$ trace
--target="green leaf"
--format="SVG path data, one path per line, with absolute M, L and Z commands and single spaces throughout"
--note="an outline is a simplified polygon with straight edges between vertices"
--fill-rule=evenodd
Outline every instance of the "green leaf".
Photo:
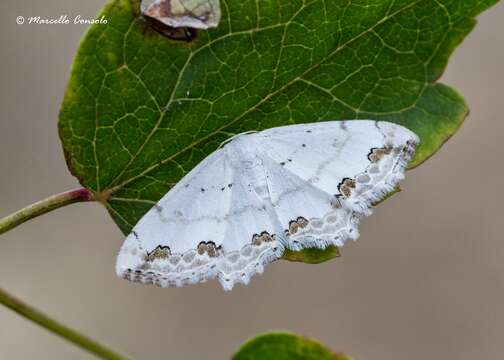
M 282 259 L 294 262 L 302 262 L 310 264 L 318 264 L 332 259 L 341 256 L 338 247 L 334 246 L 330 246 L 323 250 L 316 248 L 307 248 L 300 251 L 293 251 L 286 248 L 283 255 Z
M 222 0 L 223 19 L 218 29 L 200 32 L 197 40 L 187 43 L 170 40 L 153 31 L 138 13 L 138 0 L 115 0 L 107 4 L 101 13 L 108 21 L 107 25 L 97 24 L 90 27 L 78 50 L 60 114 L 60 135 L 70 170 L 106 207 L 123 232 L 127 233 L 143 214 L 185 174 L 232 134 L 282 125 L 327 120 L 366 118 L 392 121 L 408 127 L 420 136 L 422 143 L 411 166 L 416 166 L 432 155 L 459 127 L 468 113 L 468 107 L 454 89 L 435 82 L 441 75 L 452 52 L 475 25 L 474 17 L 498 0 L 378 0 L 372 1 Z
M 233 360 L 325 360 L 351 360 L 348 357 L 338 354 L 332 352 L 316 341 L 290 333 L 270 333 L 257 336 L 241 346 L 233 357 Z

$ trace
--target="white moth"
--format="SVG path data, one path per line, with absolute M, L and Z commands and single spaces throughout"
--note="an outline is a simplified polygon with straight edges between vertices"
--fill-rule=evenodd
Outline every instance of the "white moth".
M 142 0 L 141 5 L 141 12 L 144 16 L 148 16 L 174 28 L 179 28 L 183 27 L 201 29 L 205 29 L 217 27 L 221 17 L 221 13 L 219 0 Z
M 129 280 L 155 284 L 162 287 L 187 285 L 217 278 L 227 291 L 237 283 L 247 284 L 253 275 L 262 272 L 265 265 L 281 257 L 286 247 L 293 250 L 314 247 L 323 249 L 330 245 L 342 246 L 347 239 L 357 239 L 359 218 L 371 214 L 371 206 L 393 190 L 401 179 L 419 141 L 418 137 L 406 128 L 392 123 L 364 120 L 323 122 L 279 127 L 263 131 L 237 135 L 202 161 L 165 195 L 136 225 L 119 252 L 116 269 L 118 275 Z

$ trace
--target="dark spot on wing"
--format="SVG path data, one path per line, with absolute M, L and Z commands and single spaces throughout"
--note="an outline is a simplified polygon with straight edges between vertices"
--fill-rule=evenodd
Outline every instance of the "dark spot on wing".
M 205 242 L 200 242 L 197 247 L 198 255 L 202 255 L 206 253 L 209 257 L 216 257 L 220 254 L 219 253 L 222 248 L 220 245 L 218 246 L 212 241 L 209 241 Z
M 386 147 L 378 148 L 372 148 L 368 154 L 368 158 L 370 162 L 375 163 L 379 162 L 384 156 L 389 155 L 392 151 L 392 146 L 384 146 Z
M 343 196 L 340 194 L 335 194 L 333 199 L 331 201 L 331 206 L 334 208 L 340 208 L 342 207 L 342 203 L 340 198 Z
M 264 243 L 270 242 L 276 240 L 276 235 L 274 234 L 270 234 L 266 231 L 264 231 L 259 234 L 254 234 L 251 241 L 252 245 L 258 246 Z
M 152 262 L 157 259 L 166 259 L 171 255 L 171 251 L 169 247 L 168 246 L 164 246 L 158 245 L 152 252 L 148 252 L 144 259 L 147 262 Z
M 300 216 L 295 220 L 291 220 L 289 223 L 289 229 L 286 230 L 286 235 L 292 235 L 296 233 L 301 229 L 305 228 L 309 223 L 309 221 L 305 218 Z
M 356 187 L 356 183 L 354 179 L 348 178 L 344 178 L 340 184 L 339 183 L 338 188 L 340 192 L 340 194 L 346 197 L 347 197 L 351 196 L 352 191 L 350 191 Z

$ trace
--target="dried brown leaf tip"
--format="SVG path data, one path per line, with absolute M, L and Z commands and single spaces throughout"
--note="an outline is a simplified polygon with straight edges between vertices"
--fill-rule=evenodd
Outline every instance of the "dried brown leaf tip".
M 182 28 L 205 29 L 217 27 L 221 17 L 221 13 L 219 0 L 142 0 L 141 5 L 141 12 L 144 16 L 152 18 L 173 28 Z

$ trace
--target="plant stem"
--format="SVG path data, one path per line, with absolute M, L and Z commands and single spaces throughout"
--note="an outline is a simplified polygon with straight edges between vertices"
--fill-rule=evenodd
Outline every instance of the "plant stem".
M 0 219 L 0 234 L 4 233 L 13 228 L 31 219 L 61 207 L 72 203 L 88 201 L 93 201 L 93 196 L 87 189 L 81 188 L 79 189 L 72 190 L 59 194 L 55 195 L 30 205 L 12 214 Z
M 50 318 L 44 314 L 9 294 L 4 290 L 0 288 L 0 303 L 26 318 L 82 348 L 102 359 L 109 360 L 126 360 L 126 357 L 83 335 Z M 52 196 L 28 206 L 12 214 L 0 219 L 0 234 L 4 233 L 13 228 L 31 219 L 66 205 L 78 202 L 93 201 L 95 197 L 86 189 L 80 188 Z
M 0 289 L 0 302 L 22 316 L 29 319 L 34 322 L 80 347 L 92 353 L 101 359 L 112 360 L 126 360 L 127 358 L 83 335 L 59 323 L 7 293 L 4 290 Z

